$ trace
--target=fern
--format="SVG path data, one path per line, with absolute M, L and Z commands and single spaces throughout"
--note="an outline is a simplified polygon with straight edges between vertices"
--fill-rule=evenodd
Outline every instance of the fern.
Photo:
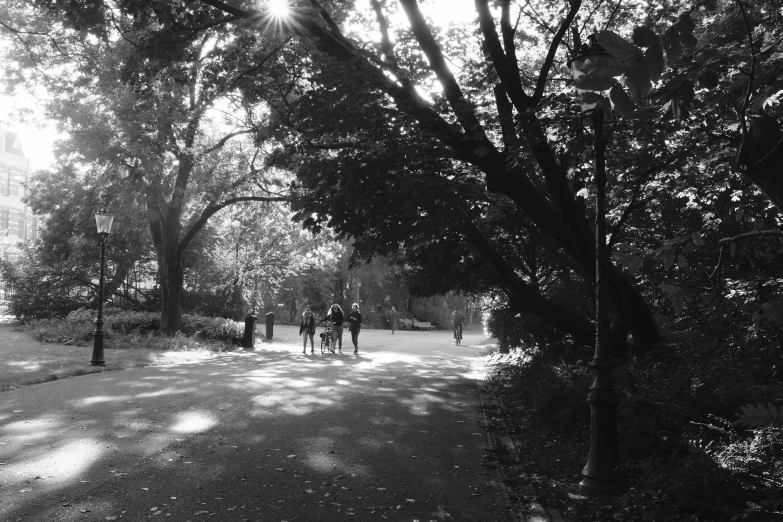
M 759 403 L 755 406 L 750 403 L 740 407 L 742 413 L 736 413 L 738 419 L 734 421 L 733 426 L 738 426 L 753 429 L 771 426 L 776 427 L 783 428 L 783 406 L 779 410 L 770 402 L 766 407 Z

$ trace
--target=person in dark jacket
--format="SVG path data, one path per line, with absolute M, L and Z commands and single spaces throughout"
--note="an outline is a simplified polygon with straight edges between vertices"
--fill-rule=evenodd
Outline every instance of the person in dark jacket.
M 339 353 L 341 353 L 344 316 L 342 308 L 336 303 L 331 306 L 331 307 L 326 316 L 320 319 L 320 322 L 329 321 L 332 323 L 332 333 L 333 341 L 331 350 L 334 354 L 334 347 L 336 343 L 338 345 Z
M 354 354 L 358 354 L 358 338 L 362 322 L 362 315 L 359 309 L 359 304 L 353 303 L 351 312 L 348 315 L 347 320 L 349 324 L 349 329 L 351 333 L 351 337 L 354 348 Z
M 311 347 L 311 354 L 314 353 L 314 334 L 316 329 L 315 318 L 310 309 L 306 307 L 303 313 L 299 334 L 303 336 L 303 353 L 306 353 L 307 340 L 309 336 Z

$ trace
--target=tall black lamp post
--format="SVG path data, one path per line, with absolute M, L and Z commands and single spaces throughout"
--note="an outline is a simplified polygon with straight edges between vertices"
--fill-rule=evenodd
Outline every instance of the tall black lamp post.
M 619 494 L 627 489 L 623 475 L 616 469 L 619 463 L 617 433 L 617 405 L 619 401 L 614 388 L 612 372 L 614 367 L 614 360 L 609 325 L 608 281 L 610 264 L 606 242 L 606 174 L 605 151 L 612 130 L 605 125 L 603 108 L 600 103 L 590 108 L 583 106 L 583 115 L 590 118 L 593 128 L 594 177 L 596 190 L 595 209 L 595 304 L 596 308 L 595 329 L 596 333 L 594 357 L 590 365 L 596 374 L 587 399 L 591 412 L 591 441 L 588 461 L 582 471 L 582 479 L 579 486 L 581 492 L 588 495 Z M 615 76 L 613 56 L 602 52 L 592 52 L 573 58 L 571 65 L 574 79 L 584 74 L 608 78 Z
M 114 215 L 106 210 L 101 210 L 95 214 L 97 230 L 101 240 L 100 275 L 99 281 L 98 304 L 97 315 L 95 320 L 94 343 L 92 358 L 89 365 L 97 366 L 105 364 L 104 356 L 103 307 L 103 296 L 105 265 L 105 241 L 111 231 Z

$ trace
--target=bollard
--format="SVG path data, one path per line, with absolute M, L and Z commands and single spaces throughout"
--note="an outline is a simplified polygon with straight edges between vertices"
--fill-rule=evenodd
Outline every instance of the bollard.
M 257 316 L 253 314 L 249 314 L 245 319 L 245 326 L 244 335 L 242 341 L 242 347 L 249 349 L 253 349 L 255 344 L 255 331 Z
M 266 339 L 271 341 L 273 337 L 274 314 L 271 312 L 266 314 Z

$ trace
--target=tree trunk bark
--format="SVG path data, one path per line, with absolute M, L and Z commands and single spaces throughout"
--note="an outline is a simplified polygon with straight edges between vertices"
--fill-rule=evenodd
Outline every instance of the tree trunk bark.
M 181 263 L 179 259 L 174 260 L 165 258 L 159 261 L 159 272 L 161 300 L 160 332 L 166 334 L 173 334 L 182 329 L 182 307 L 181 303 L 183 283 L 183 271 Z

